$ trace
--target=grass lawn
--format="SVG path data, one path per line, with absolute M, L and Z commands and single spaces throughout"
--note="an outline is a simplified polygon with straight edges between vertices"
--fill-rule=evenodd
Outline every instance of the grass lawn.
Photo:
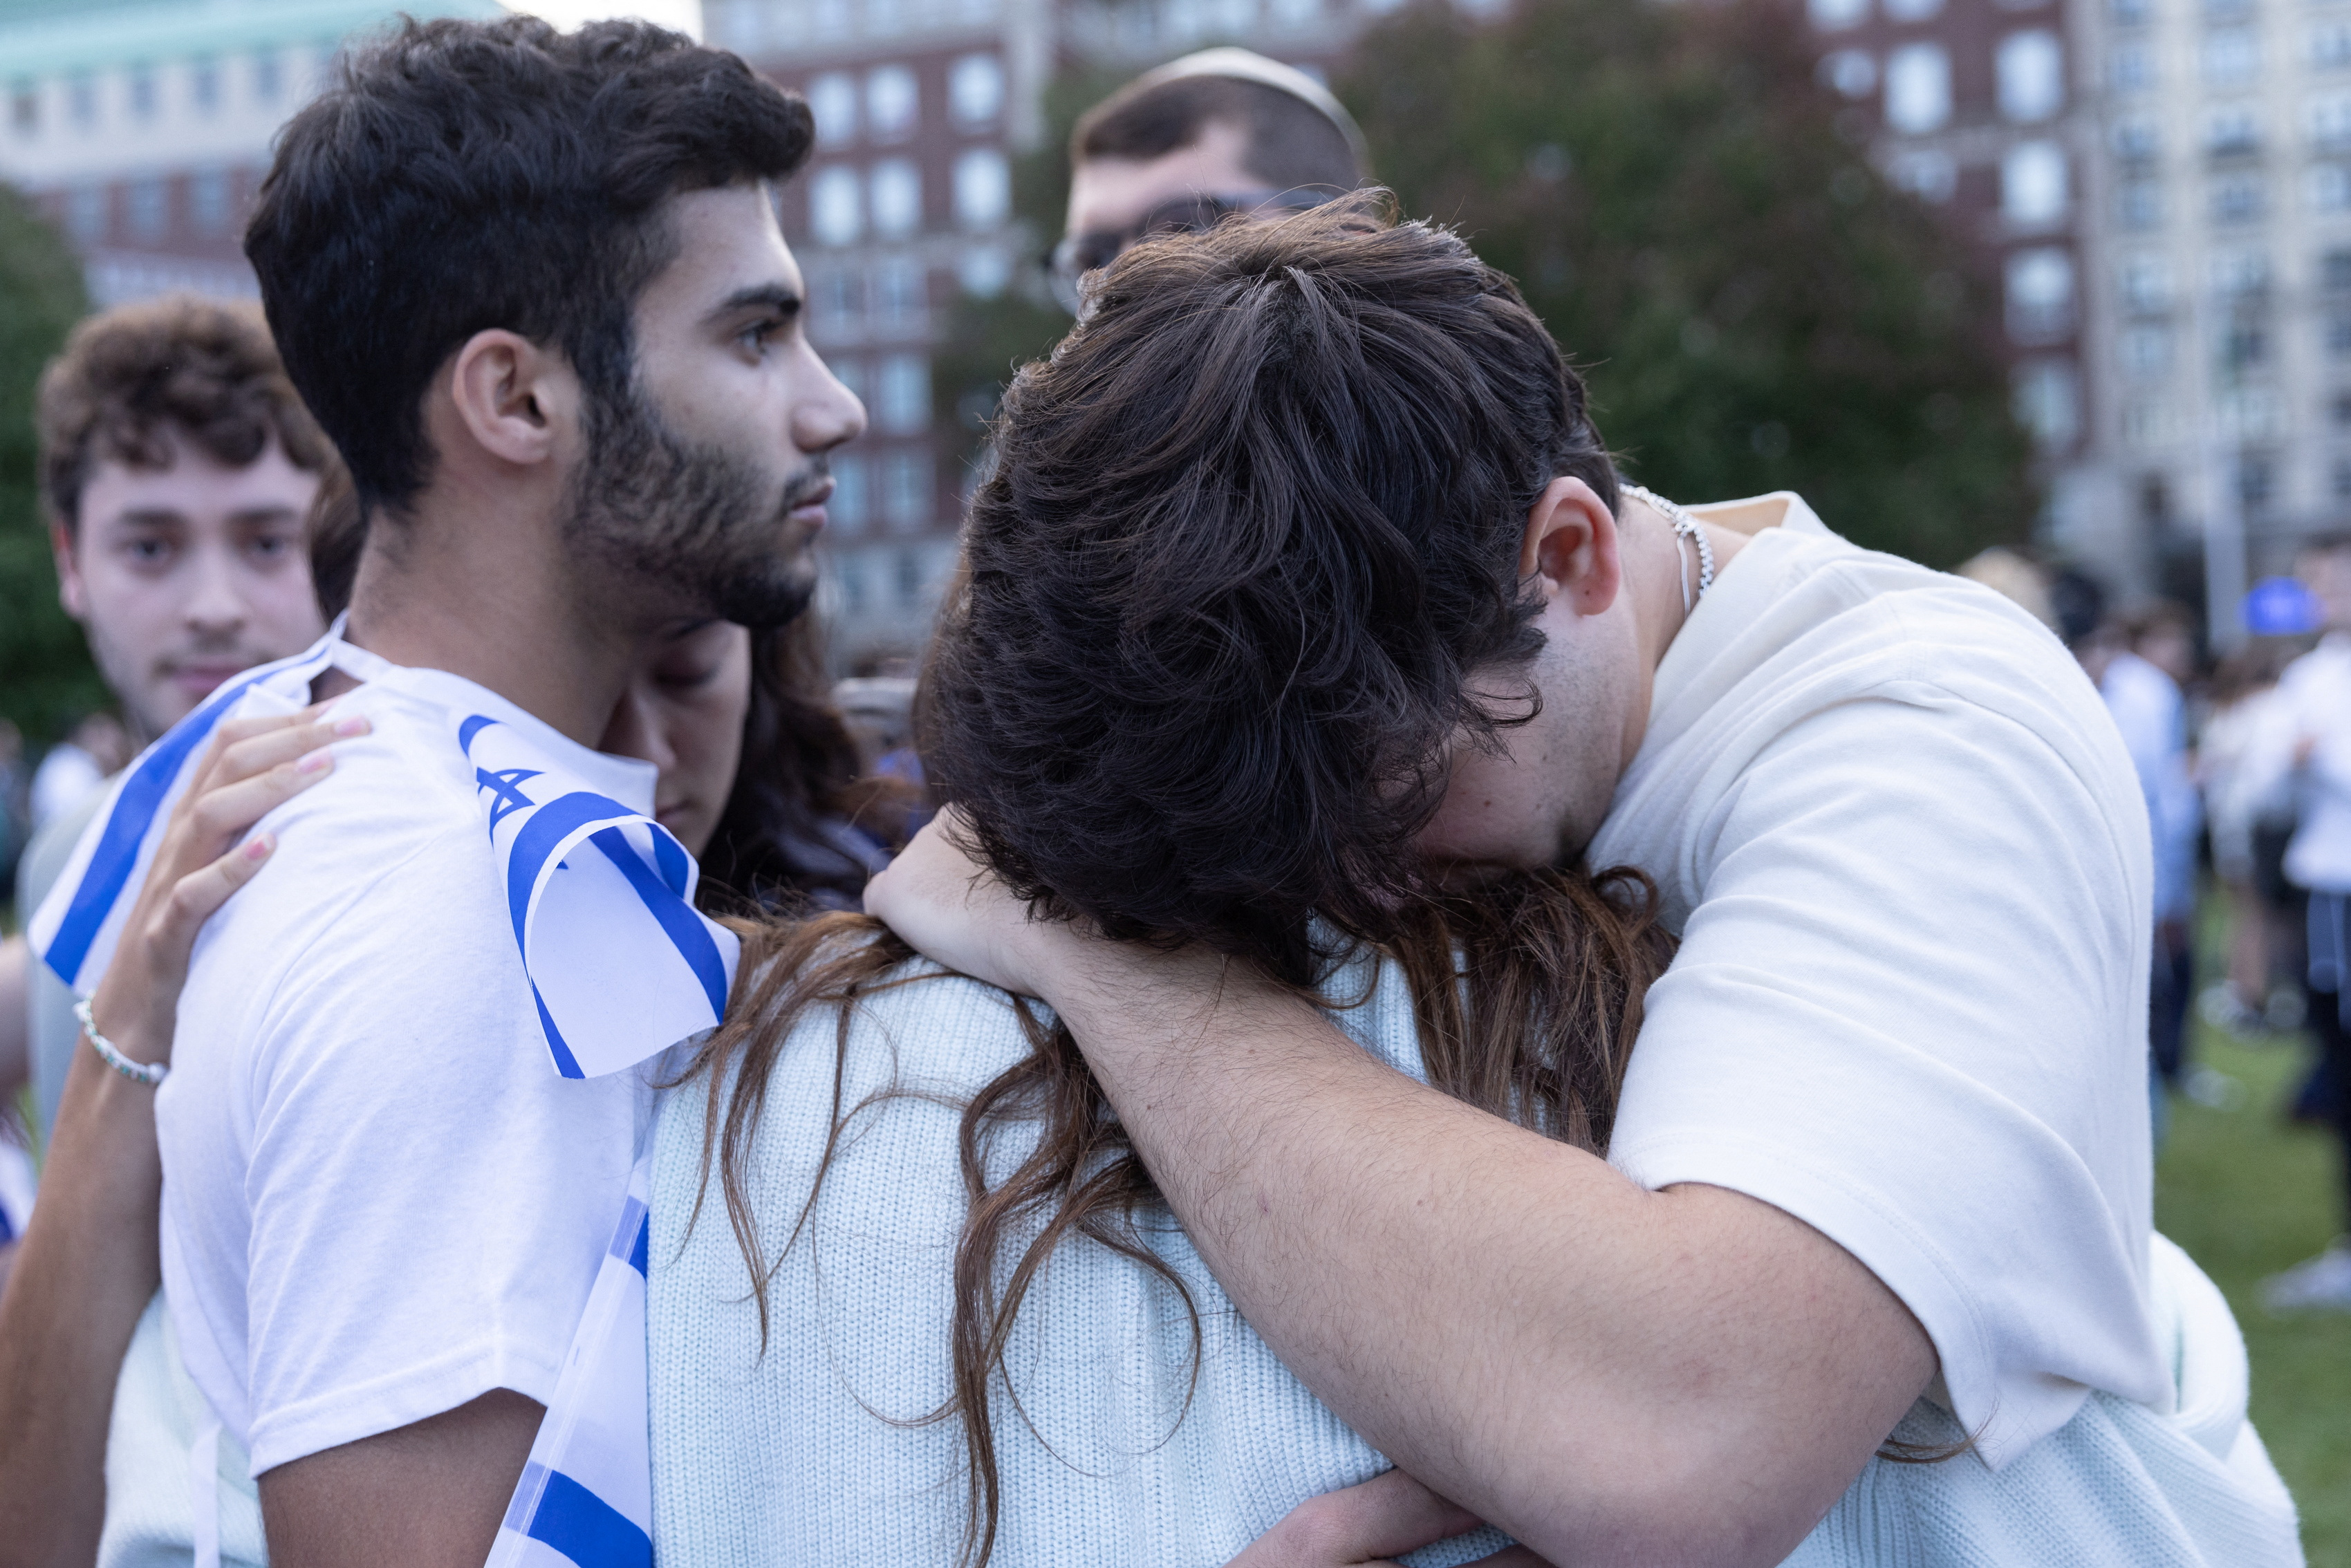
M 2314 1568 L 2351 1568 L 2351 1314 L 2273 1318 L 2260 1305 L 2259 1281 L 2320 1250 L 2341 1227 L 2334 1137 L 2323 1131 L 2289 1126 L 2279 1111 L 2309 1059 L 2301 1040 L 2255 1047 L 2199 1023 L 2194 1059 L 2241 1082 L 2246 1093 L 2233 1109 L 2214 1110 L 2176 1100 L 2170 1135 L 2156 1168 L 2157 1226 L 2197 1260 L 2227 1295 L 2245 1335 L 2251 1358 L 2252 1418 L 2301 1508 L 2307 1556 Z

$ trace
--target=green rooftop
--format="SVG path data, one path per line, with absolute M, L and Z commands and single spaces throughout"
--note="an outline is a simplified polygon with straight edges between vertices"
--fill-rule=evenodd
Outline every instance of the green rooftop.
M 0 78 L 16 80 L 212 55 L 233 55 L 266 47 L 329 44 L 389 24 L 397 15 L 488 16 L 504 9 L 492 0 L 0 0 Z

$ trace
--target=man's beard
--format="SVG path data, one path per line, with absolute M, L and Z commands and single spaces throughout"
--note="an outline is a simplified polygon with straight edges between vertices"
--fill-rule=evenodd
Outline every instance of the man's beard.
M 672 433 L 633 387 L 616 402 L 599 400 L 590 422 L 589 453 L 573 492 L 564 529 L 567 539 L 632 579 L 672 587 L 689 601 L 691 612 L 758 629 L 784 625 L 806 610 L 816 590 L 816 567 L 809 550 L 781 549 L 791 529 L 788 513 L 816 497 L 829 477 L 824 457 L 813 457 L 783 486 L 779 497 L 757 467 L 718 446 L 691 444 Z

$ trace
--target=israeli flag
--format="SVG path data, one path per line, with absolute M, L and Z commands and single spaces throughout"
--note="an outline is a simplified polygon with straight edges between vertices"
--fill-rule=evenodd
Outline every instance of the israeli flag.
M 103 974 L 170 814 L 220 721 L 235 711 L 290 713 L 308 704 L 310 683 L 343 653 L 357 653 L 340 641 L 341 621 L 306 653 L 232 678 L 146 750 L 120 776 L 101 811 L 102 829 L 85 835 L 26 930 L 32 949 L 76 994 L 89 996 Z
M 713 1029 L 723 1016 L 738 950 L 736 936 L 693 908 L 699 867 L 667 830 L 618 801 L 572 784 L 524 735 L 495 719 L 475 714 L 458 721 L 455 738 L 473 767 L 517 943 L 555 1069 L 566 1078 L 595 1077 L 634 1067 L 670 1045 Z
M 486 1563 L 490 1568 L 649 1568 L 653 1561 L 649 1411 L 645 1335 L 652 1138 L 631 1174 L 623 1212 L 601 1266 L 555 1393 Z

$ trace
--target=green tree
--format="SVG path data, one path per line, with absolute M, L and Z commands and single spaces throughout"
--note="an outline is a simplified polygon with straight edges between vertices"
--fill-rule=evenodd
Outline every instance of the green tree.
M 64 241 L 15 189 L 0 183 L 0 714 L 18 724 L 36 742 L 53 737 L 74 716 L 111 700 L 90 662 L 81 631 L 62 612 L 38 499 L 33 409 L 38 374 L 88 307 L 78 264 Z
M 1864 157 L 1864 126 L 1841 126 L 1836 104 L 1817 83 L 1800 18 L 1773 0 L 1665 6 L 1647 0 L 1524 0 L 1508 22 L 1472 27 L 1447 5 L 1418 5 L 1368 35 L 1337 89 L 1363 120 L 1379 178 L 1396 191 L 1405 211 L 1456 224 L 1488 261 L 1518 278 L 1531 304 L 1587 374 L 1600 426 L 1632 476 L 1670 496 L 1704 499 L 1795 488 L 1855 541 L 1949 567 L 1989 543 L 2025 538 L 2035 508 L 2028 441 L 2011 413 L 1991 293 L 1963 243 L 1917 200 L 1886 185 Z

